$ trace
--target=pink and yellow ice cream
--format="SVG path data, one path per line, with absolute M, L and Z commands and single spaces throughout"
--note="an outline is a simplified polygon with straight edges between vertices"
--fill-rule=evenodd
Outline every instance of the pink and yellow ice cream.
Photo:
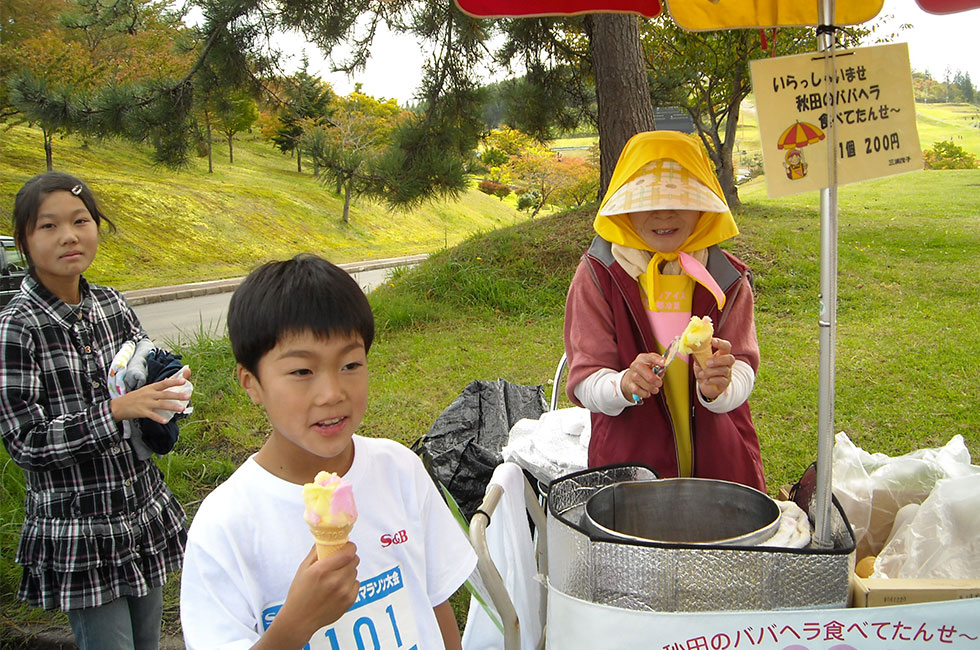
M 711 344 L 713 333 L 713 324 L 710 317 L 706 315 L 703 319 L 693 315 L 690 321 L 682 334 L 678 348 L 679 352 L 692 355 L 701 367 L 705 367 L 705 363 L 713 355 Z
M 303 498 L 306 507 L 304 517 L 314 537 L 317 549 L 318 559 L 322 559 L 337 551 L 345 544 L 357 518 L 357 513 L 351 485 L 335 474 L 321 471 L 316 476 L 312 483 L 306 483 L 303 488 Z

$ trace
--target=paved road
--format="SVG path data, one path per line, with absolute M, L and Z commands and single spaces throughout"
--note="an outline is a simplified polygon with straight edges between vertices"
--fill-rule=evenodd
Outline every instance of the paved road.
M 213 283 L 200 283 L 154 290 L 127 292 L 126 296 L 133 306 L 144 328 L 154 341 L 161 344 L 169 344 L 192 341 L 199 333 L 211 336 L 223 336 L 226 332 L 225 320 L 231 293 L 242 279 Z M 393 268 L 415 264 L 424 256 L 406 257 L 343 265 L 366 293 L 383 283 Z

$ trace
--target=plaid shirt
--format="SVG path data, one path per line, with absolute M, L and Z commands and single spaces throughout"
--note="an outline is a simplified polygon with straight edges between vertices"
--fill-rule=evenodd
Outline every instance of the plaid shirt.
M 98 606 L 123 596 L 142 596 L 165 582 L 167 573 L 180 567 L 186 535 L 184 512 L 171 493 L 153 460 L 139 461 L 111 413 L 106 378 L 111 359 L 126 340 L 146 338 L 135 314 L 118 291 L 81 281 L 82 304 L 73 308 L 57 298 L 29 274 L 14 299 L 0 312 L 0 434 L 13 461 L 25 471 L 25 515 L 16 560 L 25 568 L 18 596 L 37 608 L 65 610 Z

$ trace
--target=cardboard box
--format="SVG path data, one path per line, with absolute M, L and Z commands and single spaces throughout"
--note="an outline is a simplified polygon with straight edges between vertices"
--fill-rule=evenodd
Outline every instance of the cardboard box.
M 852 607 L 871 607 L 974 598 L 980 598 L 980 580 L 957 579 L 898 579 L 870 578 L 864 579 L 852 574 L 851 585 Z

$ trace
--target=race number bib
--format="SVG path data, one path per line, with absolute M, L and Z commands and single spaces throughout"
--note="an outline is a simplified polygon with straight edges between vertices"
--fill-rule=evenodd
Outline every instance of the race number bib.
M 306 646 L 307 650 L 418 650 L 417 630 L 411 600 L 403 584 L 400 567 L 397 566 L 376 576 L 362 581 L 357 599 L 350 609 L 334 623 L 317 631 Z M 282 604 L 265 609 L 263 619 L 264 629 L 268 628 Z

